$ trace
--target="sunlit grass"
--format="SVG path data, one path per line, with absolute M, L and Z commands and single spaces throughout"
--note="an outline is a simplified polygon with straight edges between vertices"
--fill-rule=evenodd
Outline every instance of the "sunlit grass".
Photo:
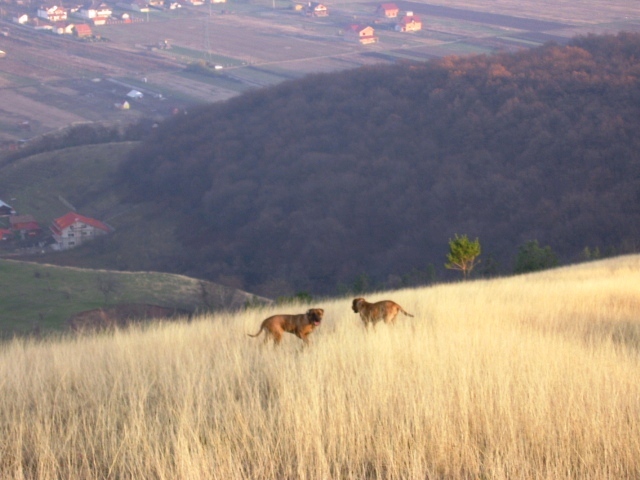
M 325 310 L 325 319 L 306 349 L 290 334 L 277 349 L 248 337 L 273 310 L 250 310 L 238 314 L 202 318 L 190 323 L 160 324 L 102 335 L 41 342 L 19 340 L 3 345 L 0 358 L 0 478 L 69 478 L 264 479 L 303 478 L 423 478 L 637 478 L 640 474 L 640 390 L 639 374 L 640 256 L 629 256 L 531 275 L 369 295 L 370 301 L 391 298 L 416 316 L 366 333 L 350 306 L 350 298 L 314 302 Z M 296 313 L 308 307 L 278 307 L 279 312 Z

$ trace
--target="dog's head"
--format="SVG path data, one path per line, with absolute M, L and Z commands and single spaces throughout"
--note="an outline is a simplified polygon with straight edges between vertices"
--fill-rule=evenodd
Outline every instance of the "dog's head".
M 319 326 L 322 320 L 324 314 L 324 310 L 319 308 L 315 308 L 313 309 L 309 309 L 307 312 L 307 316 L 311 324 L 315 326 Z
M 358 297 L 360 298 L 357 298 L 353 299 L 352 306 L 353 311 L 356 313 L 358 313 L 361 309 L 361 304 L 365 301 L 364 298 Z

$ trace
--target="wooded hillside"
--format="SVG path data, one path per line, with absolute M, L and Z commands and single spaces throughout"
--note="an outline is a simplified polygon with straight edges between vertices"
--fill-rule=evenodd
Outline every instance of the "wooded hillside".
M 120 173 L 133 198 L 164 202 L 183 211 L 183 222 L 175 231 L 185 249 L 179 253 L 182 273 L 235 283 L 237 287 L 266 294 L 298 291 L 331 292 L 365 274 L 379 284 L 397 286 L 430 271 L 442 276 L 448 240 L 458 233 L 481 239 L 485 273 L 511 272 L 518 246 L 533 239 L 551 247 L 564 262 L 577 259 L 585 247 L 620 253 L 637 249 L 640 238 L 640 35 L 623 33 L 615 36 L 577 38 L 569 46 L 550 45 L 513 54 L 445 58 L 437 61 L 369 67 L 339 73 L 314 75 L 197 109 L 165 123 L 124 164 Z

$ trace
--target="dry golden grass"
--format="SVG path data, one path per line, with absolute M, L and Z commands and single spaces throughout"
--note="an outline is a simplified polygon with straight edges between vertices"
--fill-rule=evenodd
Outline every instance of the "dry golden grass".
M 416 318 L 401 317 L 394 327 L 382 325 L 367 334 L 350 307 L 350 299 L 330 300 L 313 305 L 326 309 L 324 324 L 311 337 L 311 348 L 303 349 L 299 340 L 289 334 L 278 350 L 248 336 L 272 310 L 253 310 L 234 315 L 203 318 L 189 324 L 161 324 L 103 335 L 35 342 L 17 340 L 0 347 L 0 479 L 374 479 L 494 478 L 499 479 L 640 478 L 640 256 L 629 256 L 531 275 L 369 295 L 370 300 L 393 298 Z M 278 309 L 293 314 L 306 307 Z

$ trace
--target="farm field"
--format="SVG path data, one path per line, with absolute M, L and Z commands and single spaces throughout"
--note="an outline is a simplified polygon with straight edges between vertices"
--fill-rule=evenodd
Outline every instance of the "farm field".
M 351 298 L 326 299 L 310 305 L 290 305 L 203 316 L 189 323 L 153 323 L 107 334 L 36 341 L 20 339 L 3 343 L 0 355 L 0 477 L 5 478 L 86 478 L 364 479 L 435 478 L 636 479 L 640 473 L 640 386 L 639 255 L 632 255 L 520 276 L 369 294 L 367 300 L 394 299 L 415 316 L 366 331 L 350 307 Z M 310 307 L 325 308 L 325 316 L 306 349 L 296 337 L 287 334 L 277 349 L 245 334 L 257 332 L 261 320 L 274 313 L 298 313 Z
M 194 104 L 224 100 L 250 89 L 263 87 L 315 72 L 330 72 L 375 63 L 388 63 L 400 60 L 422 61 L 437 57 L 528 48 L 551 40 L 563 42 L 578 34 L 640 31 L 640 6 L 624 0 L 568 2 L 498 0 L 494 2 L 464 1 L 397 2 L 401 8 L 422 15 L 424 29 L 411 35 L 393 31 L 393 22 L 375 17 L 376 2 L 336 2 L 328 5 L 330 13 L 327 18 L 311 18 L 294 11 L 287 1 L 260 2 L 207 5 L 138 15 L 138 22 L 93 27 L 100 41 L 88 42 L 65 36 L 37 32 L 4 20 L 0 24 L 7 35 L 0 37 L 0 49 L 8 53 L 0 62 L 0 145 L 7 146 L 20 139 L 26 139 L 78 122 L 130 123 L 143 116 L 162 118 Z M 344 41 L 342 33 L 350 23 L 372 24 L 380 40 L 377 44 L 365 46 Z M 200 62 L 224 67 L 207 75 L 184 71 L 188 65 Z M 130 110 L 119 109 L 131 88 L 143 92 L 144 98 L 129 100 Z M 166 40 L 169 48 L 160 48 Z

